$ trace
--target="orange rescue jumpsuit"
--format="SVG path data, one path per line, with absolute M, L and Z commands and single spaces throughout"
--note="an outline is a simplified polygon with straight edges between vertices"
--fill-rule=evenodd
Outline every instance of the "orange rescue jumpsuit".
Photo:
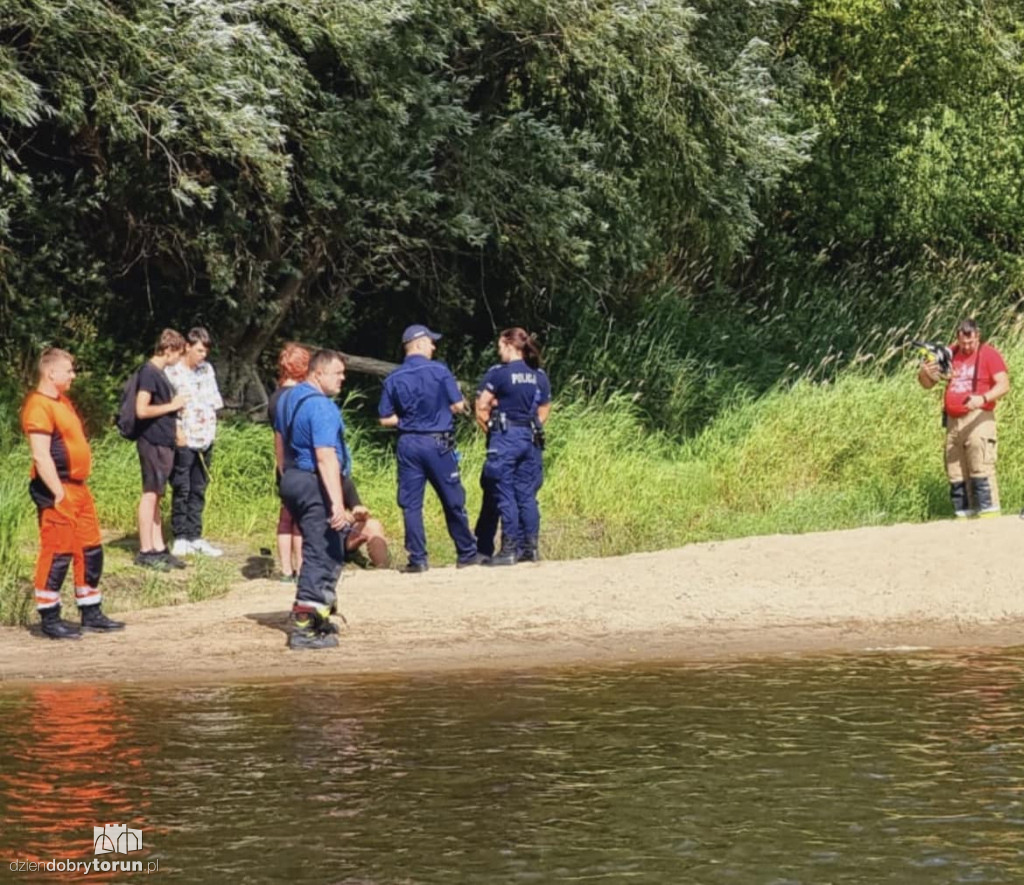
M 40 610 L 59 605 L 61 588 L 69 567 L 73 563 L 76 602 L 79 607 L 99 604 L 102 598 L 98 585 L 103 570 L 103 554 L 99 525 L 93 498 L 85 483 L 91 471 L 91 453 L 82 423 L 70 400 L 61 393 L 55 398 L 33 390 L 26 399 L 21 412 L 22 429 L 27 434 L 44 434 L 50 437 L 50 451 L 65 492 L 65 499 L 55 505 L 53 493 L 38 476 L 34 465 L 29 490 L 38 509 L 40 545 L 34 579 L 36 607 Z

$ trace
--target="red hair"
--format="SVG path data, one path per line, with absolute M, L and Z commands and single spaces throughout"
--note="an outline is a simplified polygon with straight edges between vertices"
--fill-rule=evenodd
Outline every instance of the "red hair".
M 278 359 L 278 384 L 283 383 L 288 380 L 301 382 L 308 376 L 311 353 L 307 348 L 295 342 L 288 342 L 282 350 Z

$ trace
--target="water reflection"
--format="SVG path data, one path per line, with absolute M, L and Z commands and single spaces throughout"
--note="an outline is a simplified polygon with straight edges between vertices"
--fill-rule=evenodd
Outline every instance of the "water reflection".
M 91 825 L 104 819 L 143 822 L 147 847 L 165 878 L 193 882 L 470 883 L 599 881 L 661 883 L 1000 883 L 1024 881 L 1024 723 L 1020 691 L 1023 658 L 1015 654 L 885 656 L 475 677 L 457 676 L 374 682 L 190 688 L 168 690 L 51 688 L 2 696 L 0 784 L 9 827 L 0 835 L 0 858 L 87 851 Z
M 11 847 L 10 860 L 41 863 L 53 860 L 93 861 L 93 826 L 109 823 L 144 820 L 149 804 L 141 775 L 145 747 L 132 730 L 133 715 L 120 695 L 111 689 L 79 686 L 56 687 L 46 686 L 27 694 L 4 698 L 2 732 L 6 758 L 0 770 L 0 792 L 4 808 L 4 841 Z M 101 881 L 112 879 L 112 874 L 97 869 L 90 878 Z M 144 859 L 145 850 L 132 856 Z

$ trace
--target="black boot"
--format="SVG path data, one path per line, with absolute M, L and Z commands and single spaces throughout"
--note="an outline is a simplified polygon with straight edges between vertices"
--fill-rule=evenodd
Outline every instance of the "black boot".
M 83 630 L 99 632 L 122 630 L 126 625 L 122 622 L 111 620 L 102 612 L 100 604 L 80 606 L 81 621 Z
M 539 562 L 541 558 L 539 554 L 538 537 L 534 536 L 527 536 L 524 542 L 521 553 L 518 558 L 519 562 Z
M 963 481 L 960 482 L 950 483 L 950 495 L 955 517 L 962 518 L 973 516 L 974 512 L 970 506 L 968 495 L 967 483 Z
M 991 483 L 989 477 L 972 477 L 970 480 L 975 512 L 980 517 L 999 516 L 999 507 L 995 504 Z
M 323 636 L 337 635 L 340 631 L 339 626 L 331 620 L 331 615 L 338 614 L 342 621 L 347 624 L 345 617 L 338 613 L 336 602 L 333 602 L 329 608 L 313 614 L 313 628 L 318 635 Z
M 516 564 L 517 560 L 516 547 L 516 543 L 509 540 L 503 537 L 500 551 L 491 557 L 486 564 L 490 566 L 507 566 Z
M 78 627 L 61 619 L 60 614 L 61 608 L 59 604 L 40 611 L 42 633 L 52 639 L 66 639 L 77 640 L 81 639 L 82 635 Z
M 292 613 L 293 628 L 288 641 L 289 648 L 298 650 L 305 649 L 318 649 L 338 647 L 337 630 L 330 621 L 328 610 L 325 608 L 325 614 L 321 615 L 314 611 L 306 610 L 297 610 Z

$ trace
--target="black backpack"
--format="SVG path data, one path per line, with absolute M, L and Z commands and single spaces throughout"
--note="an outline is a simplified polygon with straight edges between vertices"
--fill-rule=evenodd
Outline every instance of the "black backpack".
M 141 368 L 132 373 L 126 381 L 122 390 L 119 407 L 115 423 L 121 436 L 128 440 L 137 440 L 141 433 L 142 428 L 136 414 L 136 399 L 138 394 Z

